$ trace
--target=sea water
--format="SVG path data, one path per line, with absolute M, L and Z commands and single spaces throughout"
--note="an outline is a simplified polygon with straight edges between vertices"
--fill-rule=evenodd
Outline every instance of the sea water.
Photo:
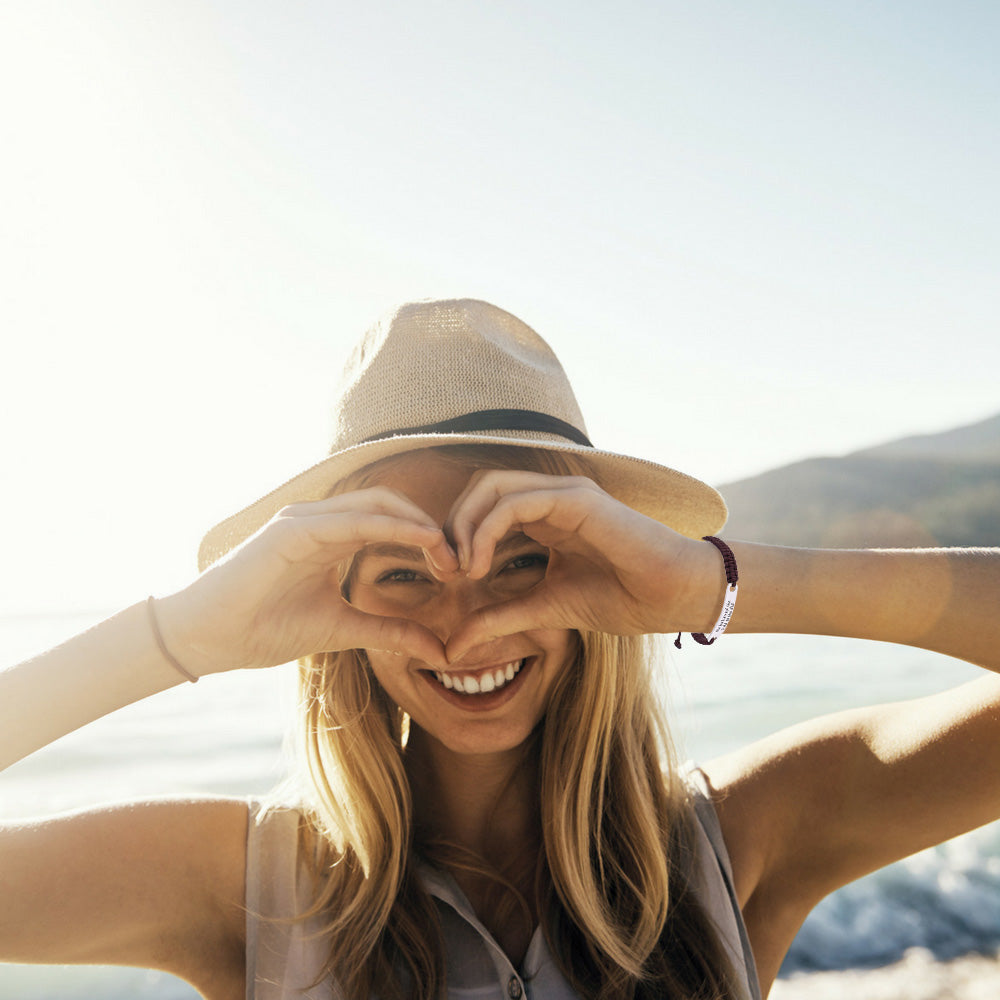
M 259 796 L 281 781 L 286 772 L 284 737 L 294 704 L 293 667 L 204 678 L 198 685 L 185 684 L 116 713 L 62 739 L 0 775 L 0 818 L 42 815 L 113 800 L 192 793 Z M 981 672 L 967 664 L 904 647 L 842 639 L 733 635 L 705 648 L 688 641 L 680 653 L 669 646 L 662 665 L 677 743 L 683 756 L 703 762 L 796 722 L 839 709 L 933 693 L 977 677 Z M 1000 825 L 994 824 L 901 862 L 842 889 L 820 904 L 806 922 L 787 957 L 782 974 L 811 969 L 849 969 L 890 963 L 917 946 L 941 959 L 1000 946 Z M 197 993 L 181 981 L 159 973 L 127 969 L 0 965 L 0 1000 L 142 1000 L 195 1000 Z M 0 663 L 11 663 L 56 643 L 102 618 L 103 614 L 0 616 Z

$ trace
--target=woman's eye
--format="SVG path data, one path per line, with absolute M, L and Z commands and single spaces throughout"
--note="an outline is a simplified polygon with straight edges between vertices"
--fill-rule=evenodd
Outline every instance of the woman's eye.
M 502 572 L 526 570 L 539 568 L 544 569 L 548 563 L 548 556 L 544 553 L 525 553 L 514 558 L 504 565 Z
M 377 583 L 381 584 L 404 583 L 412 583 L 421 582 L 426 578 L 416 570 L 403 568 L 388 571 L 380 575 L 377 579 Z

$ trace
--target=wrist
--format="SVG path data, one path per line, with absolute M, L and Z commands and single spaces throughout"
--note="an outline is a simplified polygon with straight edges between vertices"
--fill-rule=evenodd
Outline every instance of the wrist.
M 699 632 L 692 633 L 692 638 L 700 644 L 710 645 L 725 632 L 735 609 L 738 592 L 738 568 L 735 554 L 726 542 L 716 536 L 704 536 L 704 540 L 714 546 L 722 556 L 726 582 L 721 611 L 714 625 L 709 633 Z
M 189 682 L 194 683 L 198 682 L 199 676 L 194 674 L 174 656 L 163 637 L 158 618 L 155 599 L 152 595 L 147 598 L 146 609 L 150 627 L 156 644 L 163 659 L 173 667 L 178 674 Z
M 710 542 L 703 540 L 690 540 L 687 558 L 686 586 L 669 608 L 670 624 L 664 631 L 672 632 L 709 633 L 717 623 L 726 598 L 727 584 L 725 566 L 719 550 Z
M 155 598 L 155 619 L 159 626 L 159 642 L 161 655 L 186 679 L 198 678 L 218 671 L 218 659 L 206 651 L 205 643 L 199 640 L 196 616 L 193 612 L 191 599 L 187 592 L 183 590 L 166 596 Z

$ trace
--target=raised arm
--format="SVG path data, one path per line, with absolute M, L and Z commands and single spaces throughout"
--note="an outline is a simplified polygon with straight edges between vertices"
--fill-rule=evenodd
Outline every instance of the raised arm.
M 957 657 L 997 671 L 1000 664 L 1000 549 L 834 550 L 814 550 L 731 543 L 740 568 L 741 585 L 737 606 L 729 627 L 730 632 L 770 632 L 849 636 L 911 645 Z
M 430 663 L 442 664 L 444 652 L 438 640 L 424 628 L 401 619 L 387 619 L 360 613 L 341 598 L 337 566 L 368 542 L 396 542 L 423 548 L 443 573 L 455 568 L 455 557 L 438 526 L 404 496 L 379 488 L 287 508 L 244 546 L 182 590 L 157 602 L 155 612 L 167 651 L 194 676 L 243 668 L 262 668 L 286 662 L 315 651 L 363 647 L 416 652 Z M 157 644 L 148 608 L 143 601 L 52 650 L 0 672 L 0 767 L 4 767 L 63 735 L 107 713 L 184 681 Z
M 447 646 L 450 658 L 460 658 L 474 643 L 533 627 L 578 627 L 621 634 L 709 631 L 719 615 L 726 585 L 722 557 L 711 543 L 683 537 L 618 502 L 588 479 L 517 472 L 489 472 L 476 476 L 451 513 L 450 526 L 462 564 L 473 577 L 486 571 L 495 546 L 509 531 L 520 530 L 550 548 L 550 559 L 545 581 L 534 592 L 515 601 L 482 609 L 452 633 Z M 730 541 L 739 566 L 739 598 L 727 631 L 817 634 L 860 637 L 920 646 L 996 669 L 1000 660 L 1000 549 L 861 551 L 795 549 Z
M 139 603 L 52 650 L 0 672 L 0 770 L 83 725 L 117 709 L 181 683 L 185 680 L 159 651 L 150 628 L 145 606 Z
M 126 804 L 30 822 L 0 822 L 0 962 L 129 964 L 164 969 L 188 979 L 212 999 L 242 997 L 246 802 L 210 800 Z M 455 571 L 457 561 L 440 528 L 406 498 L 379 488 L 286 509 L 253 539 L 183 590 L 156 603 L 165 648 L 192 674 L 276 665 L 312 652 L 356 647 L 404 651 L 437 665 L 444 662 L 444 648 L 433 634 L 412 622 L 362 613 L 341 599 L 339 565 L 368 542 L 399 543 L 425 550 L 429 564 L 444 574 Z M 158 646 L 145 604 L 138 604 L 59 647 L 0 674 L 0 757 L 5 765 L 105 713 L 184 681 Z
M 770 982 L 802 921 L 821 898 L 838 887 L 887 864 L 1000 817 L 1000 677 L 990 676 L 934 696 L 848 711 L 801 723 L 704 767 L 718 794 L 718 807 L 762 981 Z M 820 633 L 903 643 L 959 657 L 995 671 L 1000 667 L 1000 552 L 992 550 L 814 551 L 734 544 L 745 587 L 741 587 L 733 631 Z
M 801 922 L 819 899 L 848 880 L 1000 816 L 1000 678 L 986 675 L 981 680 L 933 697 L 842 713 L 801 724 L 704 766 L 713 788 L 762 982 L 768 986 Z M 531 592 L 503 605 L 478 610 L 454 630 L 446 646 L 452 659 L 492 636 L 538 627 L 577 627 L 620 633 L 708 631 L 718 617 L 726 584 L 721 555 L 711 543 L 684 538 L 618 503 L 588 480 L 498 472 L 481 475 L 458 502 L 450 520 L 460 558 L 471 576 L 483 571 L 499 538 L 516 529 L 550 547 L 547 575 Z M 914 645 L 1000 671 L 1000 550 L 831 551 L 794 549 L 730 541 L 739 566 L 740 592 L 728 632 L 772 632 L 847 636 Z

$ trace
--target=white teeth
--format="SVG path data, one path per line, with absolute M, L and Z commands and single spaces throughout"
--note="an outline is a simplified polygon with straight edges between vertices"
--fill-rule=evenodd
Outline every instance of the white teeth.
M 509 663 L 491 673 L 487 672 L 479 676 L 466 675 L 435 672 L 435 677 L 445 688 L 455 690 L 467 694 L 489 693 L 503 687 L 512 680 L 520 670 L 524 660 L 518 660 Z

